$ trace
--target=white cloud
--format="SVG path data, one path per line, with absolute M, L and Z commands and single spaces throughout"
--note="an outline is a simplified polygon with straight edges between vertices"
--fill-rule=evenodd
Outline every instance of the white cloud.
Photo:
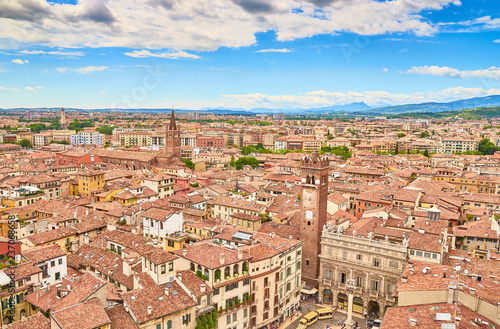
M 414 74 L 428 75 L 439 76 L 445 76 L 455 78 L 483 78 L 496 80 L 500 80 L 500 67 L 493 66 L 489 68 L 485 69 L 475 70 L 468 70 L 460 71 L 460 70 L 444 66 L 441 67 L 437 66 L 423 66 L 417 67 L 415 66 L 405 72 L 405 73 Z
M 107 92 L 103 91 L 99 91 L 100 94 L 105 94 Z
M 108 69 L 108 67 L 104 66 L 98 66 L 100 67 L 92 66 L 87 66 L 89 67 L 85 67 L 74 69 L 73 69 L 66 67 L 56 68 L 55 70 L 61 73 L 78 72 L 76 73 L 86 74 L 94 72 L 100 72 L 106 69 Z
M 388 33 L 410 33 L 420 36 L 433 35 L 438 31 L 438 27 L 421 15 L 422 12 L 442 10 L 445 6 L 461 4 L 456 0 L 430 0 L 406 1 L 357 0 L 353 1 L 339 0 L 202 0 L 192 1 L 158 0 L 139 1 L 135 0 L 82 0 L 75 4 L 61 3 L 53 4 L 46 0 L 0 1 L 0 30 L 17 43 L 63 48 L 76 47 L 123 47 L 135 49 L 175 49 L 209 51 L 222 47 L 236 48 L 255 44 L 257 32 L 275 31 L 278 39 L 282 41 L 303 38 L 321 34 L 334 34 L 345 32 L 367 35 L 376 35 Z
M 20 59 L 12 59 L 12 62 L 18 64 L 26 64 L 30 62 L 27 60 L 24 61 Z
M 384 72 L 388 72 L 389 71 L 388 68 L 383 68 L 383 69 Z
M 36 89 L 32 87 L 27 86 L 27 87 L 24 88 L 28 91 L 36 91 Z
M 76 52 L 58 51 L 49 51 L 35 50 L 31 51 L 27 50 L 23 50 L 19 52 L 22 54 L 35 55 L 46 55 L 65 56 L 83 56 L 86 55 L 82 52 L 74 51 Z
M 19 89 L 14 88 L 4 87 L 0 86 L 0 90 L 8 90 L 15 91 L 19 91 Z
M 163 58 L 176 59 L 182 58 L 197 59 L 201 58 L 202 57 L 192 54 L 190 54 L 184 51 L 172 51 L 160 53 L 151 53 L 150 51 L 146 50 L 135 50 L 135 51 L 123 53 L 127 56 L 138 58 L 153 57 Z
M 43 89 L 43 87 L 41 86 L 37 86 L 33 88 L 37 89 Z
M 256 51 L 255 52 L 259 53 L 264 52 L 268 52 L 285 53 L 294 52 L 294 49 L 284 48 L 280 49 L 264 49 Z
M 109 67 L 103 66 L 96 67 L 94 66 L 87 66 L 89 67 L 85 67 L 76 69 L 74 70 L 79 73 L 86 74 L 94 72 L 100 72 L 108 68 Z
M 404 94 L 398 93 L 391 93 L 384 91 L 363 91 L 331 92 L 319 90 L 292 95 L 270 95 L 262 94 L 222 95 L 218 101 L 211 102 L 207 101 L 179 102 L 174 102 L 173 106 L 177 108 L 184 108 L 198 110 L 205 107 L 217 107 L 240 108 L 249 109 L 258 107 L 275 108 L 307 108 L 320 107 L 349 104 L 355 102 L 364 102 L 372 107 L 376 107 L 405 104 L 416 104 L 428 102 L 446 102 L 476 97 L 481 97 L 491 95 L 500 95 L 500 89 L 467 88 L 465 87 L 455 87 L 437 91 Z M 169 106 L 170 103 L 162 106 Z
M 494 40 L 495 43 L 500 43 L 500 39 L 496 39 L 498 40 Z

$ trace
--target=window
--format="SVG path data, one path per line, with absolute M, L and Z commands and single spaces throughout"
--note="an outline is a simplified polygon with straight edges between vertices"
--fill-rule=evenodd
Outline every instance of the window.
M 425 258 L 430 258 L 431 256 L 430 252 L 425 252 L 424 255 Z
M 162 266 L 161 264 L 161 274 L 165 274 L 166 272 L 166 267 L 164 263 Z
M 345 273 L 340 273 L 340 282 L 343 284 L 345 284 L 347 279 L 347 274 Z
M 56 272 L 55 275 L 55 280 L 59 280 L 60 278 L 60 272 Z
M 237 321 L 237 312 L 234 312 L 233 315 L 233 322 L 236 321 Z
M 167 243 L 168 247 L 174 247 L 174 241 L 171 240 L 167 240 Z
M 416 251 L 416 256 L 422 257 L 423 252 L 421 251 Z
M 324 278 L 330 280 L 332 279 L 332 270 L 325 270 L 324 274 Z
M 156 325 L 156 329 L 161 329 L 161 323 Z
M 169 271 L 173 271 L 174 269 L 173 262 L 172 262 L 168 263 L 168 265 Z
M 371 290 L 374 291 L 379 291 L 379 282 L 375 280 L 371 280 Z
M 356 276 L 356 287 L 363 287 L 363 277 Z
M 390 267 L 398 268 L 398 262 L 392 261 L 390 261 L 389 264 Z
M 357 254 L 356 257 L 357 260 L 361 261 L 362 259 L 362 255 L 361 254 Z
M 388 295 L 392 295 L 392 294 L 394 291 L 394 284 L 390 283 L 388 283 L 387 286 L 386 292 Z
M 309 259 L 306 259 L 306 266 L 309 266 Z
M 415 251 L 414 250 L 410 250 L 410 255 L 414 255 L 415 253 Z
M 55 265 L 55 261 L 51 261 L 51 267 L 54 267 Z
M 348 252 L 344 251 L 342 257 L 343 260 L 347 260 L 347 253 Z
M 381 260 L 377 258 L 373 258 L 373 262 L 372 262 L 374 267 L 380 267 L 381 265 Z
M 226 319 L 226 323 L 229 324 L 231 323 L 231 315 L 227 315 Z
M 63 262 L 63 260 L 61 257 L 58 261 L 58 263 L 60 266 Z

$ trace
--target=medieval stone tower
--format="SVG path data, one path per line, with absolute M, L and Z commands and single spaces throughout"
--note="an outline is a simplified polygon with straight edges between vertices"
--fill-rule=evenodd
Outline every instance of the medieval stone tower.
M 180 157 L 181 150 L 180 143 L 181 145 L 180 138 L 180 132 L 177 127 L 174 114 L 174 110 L 172 108 L 172 110 L 169 127 L 166 131 L 165 140 L 165 153 L 170 155 L 171 154 L 175 154 L 179 156 Z
M 316 150 L 310 155 L 304 156 L 301 161 L 302 190 L 301 203 L 300 240 L 304 242 L 302 258 L 302 279 L 309 286 L 317 287 L 317 279 L 319 275 L 319 266 L 320 262 L 318 256 L 321 251 L 320 243 L 323 226 L 326 225 L 327 219 L 328 183 L 329 165 L 329 158 L 320 156 Z
M 67 129 L 68 127 L 68 125 L 66 119 L 65 112 L 64 108 L 62 108 L 60 114 L 60 124 L 62 129 Z

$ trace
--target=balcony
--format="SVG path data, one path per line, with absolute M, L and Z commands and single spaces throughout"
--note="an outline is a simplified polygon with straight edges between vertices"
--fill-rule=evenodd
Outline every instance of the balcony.
M 379 296 L 379 291 L 373 290 L 371 290 L 370 293 L 370 297 L 373 298 L 378 298 Z
M 395 298 L 394 297 L 390 295 L 386 295 L 386 298 L 385 298 L 388 303 L 393 303 L 395 302 Z

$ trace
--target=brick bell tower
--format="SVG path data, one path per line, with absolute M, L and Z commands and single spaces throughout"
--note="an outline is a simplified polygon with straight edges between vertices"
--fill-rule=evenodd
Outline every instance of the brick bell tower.
M 329 168 L 329 161 L 328 157 L 323 157 L 316 151 L 310 155 L 304 156 L 301 161 L 302 190 L 301 201 L 300 240 L 304 242 L 302 258 L 302 279 L 309 286 L 318 287 L 318 282 L 320 262 L 318 256 L 321 252 L 321 247 L 320 243 L 323 226 L 327 223 L 328 180 Z
M 180 132 L 177 127 L 174 114 L 174 110 L 172 108 L 172 110 L 169 127 L 167 128 L 165 138 L 165 148 L 164 150 L 166 154 L 176 154 L 180 157 L 181 152 L 180 141 Z

